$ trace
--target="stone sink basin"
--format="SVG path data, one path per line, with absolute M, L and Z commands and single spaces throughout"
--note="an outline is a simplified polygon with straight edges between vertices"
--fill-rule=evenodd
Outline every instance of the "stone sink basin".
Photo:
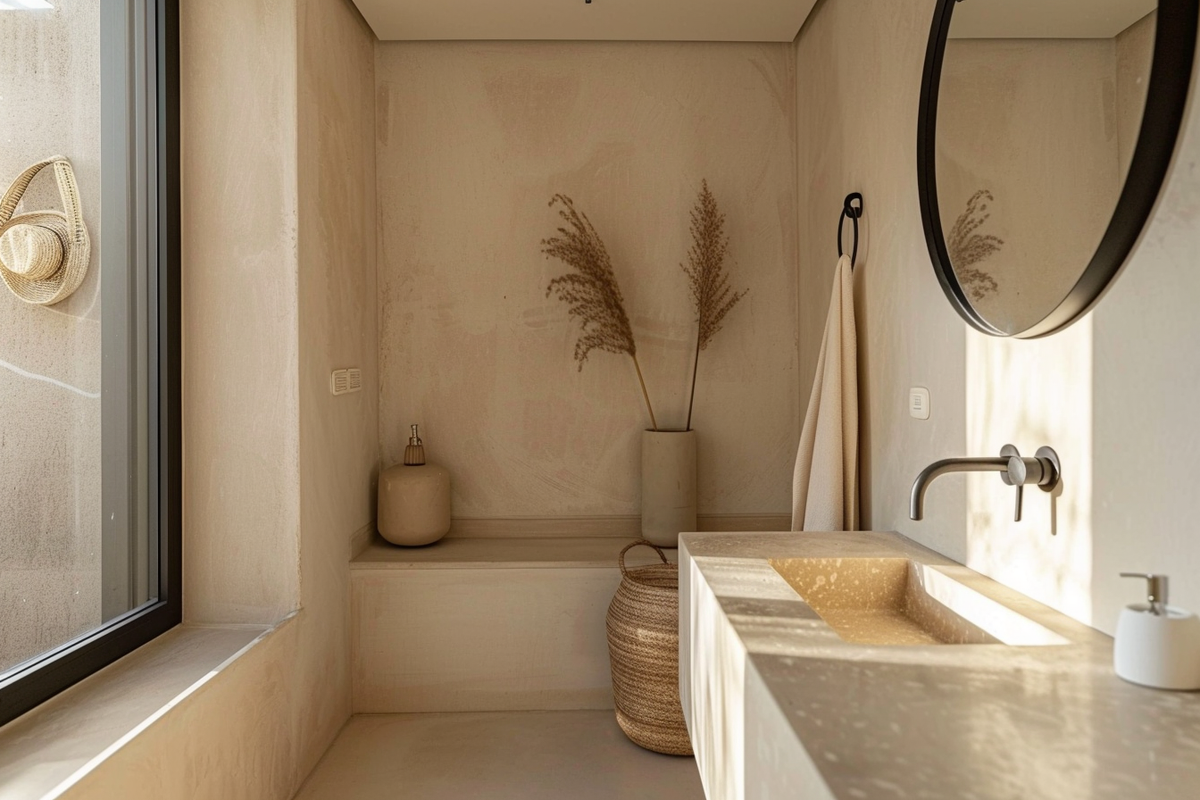
M 1002 644 L 1013 646 L 1067 645 L 1069 640 L 961 583 L 933 567 L 908 558 L 883 558 L 803 558 L 773 559 L 768 562 L 811 609 L 846 642 L 870 645 Z
M 1116 800 L 1198 800 L 1200 783 L 1200 693 L 1164 692 L 1127 683 L 1114 675 L 1111 637 L 894 532 L 682 533 L 679 538 L 680 624 L 680 699 L 707 800 L 868 800 L 872 798 Z

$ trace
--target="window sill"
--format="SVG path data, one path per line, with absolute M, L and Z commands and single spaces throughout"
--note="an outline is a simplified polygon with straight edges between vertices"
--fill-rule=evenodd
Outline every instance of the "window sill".
M 256 645 L 280 626 L 181 626 L 172 630 L 0 729 L 0 798 L 55 798 L 63 793 L 123 745 Z

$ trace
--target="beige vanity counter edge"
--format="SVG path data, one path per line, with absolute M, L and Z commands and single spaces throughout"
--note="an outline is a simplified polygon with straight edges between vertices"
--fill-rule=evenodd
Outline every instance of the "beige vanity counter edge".
M 684 710 L 708 800 L 919 798 L 1157 798 L 1200 798 L 1200 693 L 1163 692 L 1130 685 L 1112 674 L 1111 638 L 895 533 L 855 533 L 757 533 L 685 534 L 680 537 L 680 682 Z M 769 558 L 906 557 L 928 564 L 1066 638 L 1069 644 L 1056 646 L 952 645 L 893 647 L 849 644 L 837 637 L 769 564 Z

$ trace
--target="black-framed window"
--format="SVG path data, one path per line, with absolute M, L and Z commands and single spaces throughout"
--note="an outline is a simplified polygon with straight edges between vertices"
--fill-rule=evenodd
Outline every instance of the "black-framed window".
M 29 266 L 5 236 L 19 223 L 33 227 L 37 217 L 13 218 L 0 227 L 0 266 L 7 270 L 0 288 L 0 725 L 9 721 L 177 625 L 182 613 L 179 219 L 178 0 L 25 0 L 0 5 L 0 62 L 5 90 L 0 93 L 0 184 L 6 185 L 32 164 L 61 155 L 70 165 L 90 243 L 90 258 L 72 260 L 65 254 L 57 273 L 38 279 L 70 286 L 69 264 L 86 263 L 87 273 L 71 294 L 44 305 L 15 278 Z M 63 209 L 62 171 L 57 164 L 38 173 L 25 191 L 16 215 Z M 63 254 L 82 246 L 68 215 Z

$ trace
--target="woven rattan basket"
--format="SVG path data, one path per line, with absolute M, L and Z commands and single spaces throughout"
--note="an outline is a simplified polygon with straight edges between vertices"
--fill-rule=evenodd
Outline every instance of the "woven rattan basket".
M 669 755 L 693 755 L 684 720 L 679 693 L 678 628 L 678 567 L 668 561 L 662 549 L 643 539 L 625 547 L 619 557 L 622 581 L 608 609 L 607 630 L 616 716 L 619 726 L 633 742 L 646 749 Z M 657 551 L 663 563 L 629 570 L 625 564 L 625 552 L 638 545 L 650 546 Z

